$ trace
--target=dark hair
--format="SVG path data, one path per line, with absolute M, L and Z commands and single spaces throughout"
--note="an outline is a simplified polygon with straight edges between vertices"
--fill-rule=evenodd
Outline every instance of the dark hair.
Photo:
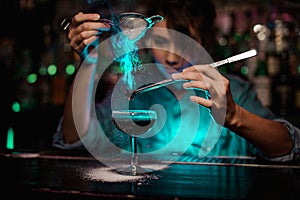
M 201 43 L 204 48 L 210 53 L 212 53 L 215 42 L 214 25 L 214 21 L 216 16 L 215 7 L 214 3 L 209 0 L 150 0 L 145 4 L 148 10 L 147 14 L 148 16 L 159 14 L 166 18 L 168 27 L 187 35 L 195 39 L 192 34 L 189 28 L 191 25 L 197 32 L 197 33 L 201 38 Z
M 132 4 L 133 10 L 149 16 L 160 14 L 167 20 L 167 24 L 168 28 L 173 29 L 189 36 L 196 39 L 191 32 L 190 27 L 191 25 L 197 32 L 197 33 L 201 38 L 201 45 L 205 48 L 207 52 L 211 55 L 213 54 L 215 41 L 214 30 L 214 21 L 216 16 L 215 9 L 215 5 L 209 0 L 130 0 L 137 4 Z M 96 94 L 96 101 L 101 101 L 105 96 L 113 87 L 110 77 L 106 75 L 112 72 L 108 68 L 104 73 L 101 79 L 100 79 Z M 115 0 L 121 3 L 125 1 Z M 97 8 L 98 6 L 94 6 Z

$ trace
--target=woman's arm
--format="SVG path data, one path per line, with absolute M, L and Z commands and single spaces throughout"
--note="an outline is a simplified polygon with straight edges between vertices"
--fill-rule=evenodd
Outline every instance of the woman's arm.
M 292 150 L 293 144 L 290 135 L 286 126 L 276 121 L 264 118 L 254 114 L 238 105 L 233 99 L 230 85 L 230 81 L 219 73 L 219 72 L 208 65 L 201 65 L 197 66 L 193 66 L 184 70 L 182 73 L 174 74 L 172 77 L 176 79 L 186 79 L 192 81 L 184 83 L 184 88 L 199 88 L 210 91 L 211 96 L 210 100 L 196 96 L 191 96 L 190 100 L 211 109 L 215 120 L 221 125 L 226 127 L 255 145 L 261 152 L 270 157 L 275 157 L 287 154 Z
M 77 141 L 82 137 L 87 134 L 90 126 L 98 122 L 96 118 L 91 115 L 92 103 L 93 92 L 95 88 L 95 78 L 97 70 L 97 63 L 89 63 L 84 62 L 79 69 L 80 73 L 77 73 L 71 87 L 65 103 L 65 107 L 63 116 L 62 129 L 62 133 L 66 144 L 70 144 Z M 98 34 L 98 30 L 109 27 L 109 24 L 99 22 L 100 16 L 99 14 L 84 14 L 80 12 L 73 17 L 71 23 L 69 27 L 68 38 L 70 40 L 70 44 L 73 50 L 74 50 L 80 55 L 83 60 L 85 59 L 83 52 L 91 49 L 88 49 L 89 45 L 93 43 L 100 36 L 95 36 Z M 77 120 L 73 117 L 76 116 L 81 120 Z M 93 50 L 93 54 L 97 54 L 97 52 Z M 98 56 L 99 55 L 93 55 L 94 58 Z

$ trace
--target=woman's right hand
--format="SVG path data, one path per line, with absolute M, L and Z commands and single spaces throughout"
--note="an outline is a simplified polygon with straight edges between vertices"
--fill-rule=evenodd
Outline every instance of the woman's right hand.
M 87 50 L 88 46 L 91 44 L 98 38 L 99 30 L 105 30 L 110 28 L 110 24 L 101 22 L 99 21 L 101 17 L 99 14 L 89 13 L 90 14 L 85 14 L 81 12 L 79 12 L 72 18 L 67 37 L 70 41 L 70 45 L 83 59 L 86 54 L 84 51 Z

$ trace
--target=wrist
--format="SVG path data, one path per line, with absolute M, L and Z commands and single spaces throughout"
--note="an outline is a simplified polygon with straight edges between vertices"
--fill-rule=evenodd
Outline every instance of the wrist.
M 241 122 L 243 118 L 243 109 L 239 105 L 235 104 L 235 108 L 230 110 L 230 112 L 226 114 L 225 124 L 225 128 L 226 127 L 230 129 L 234 130 L 240 127 L 241 127 Z

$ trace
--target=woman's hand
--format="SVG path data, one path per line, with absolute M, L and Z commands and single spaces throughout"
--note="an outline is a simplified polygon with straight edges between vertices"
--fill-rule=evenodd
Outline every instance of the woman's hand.
M 234 101 L 231 93 L 229 80 L 223 76 L 215 69 L 209 65 L 196 65 L 185 69 L 180 73 L 173 74 L 171 78 L 178 79 L 183 79 L 191 81 L 183 83 L 183 87 L 187 89 L 192 88 L 196 88 L 208 91 L 210 95 L 210 98 L 205 98 L 197 96 L 190 96 L 190 100 L 201 105 L 210 109 L 215 120 L 221 125 L 229 125 L 235 120 L 236 112 L 238 108 L 237 104 Z
M 70 41 L 70 45 L 83 59 L 87 52 L 83 52 L 86 50 L 89 52 L 90 50 L 88 49 L 89 45 L 96 41 L 98 39 L 99 31 L 108 30 L 110 29 L 110 24 L 105 22 L 100 22 L 101 16 L 98 14 L 85 14 L 81 12 L 80 12 L 74 16 L 71 21 L 71 23 L 69 27 L 68 38 Z

